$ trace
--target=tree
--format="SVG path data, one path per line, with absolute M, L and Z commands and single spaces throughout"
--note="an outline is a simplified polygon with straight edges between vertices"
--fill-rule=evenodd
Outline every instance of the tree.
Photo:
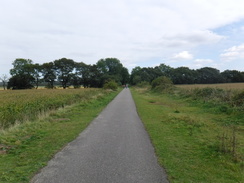
M 16 75 L 15 75 L 10 78 L 8 84 L 7 88 L 9 89 L 12 88 L 13 90 L 18 89 L 29 89 L 33 88 L 33 85 L 31 84 L 34 80 L 35 79 L 31 76 L 26 74 L 21 75 L 20 74 Z
M 112 80 L 116 81 L 118 83 L 122 83 L 124 79 L 123 80 L 122 73 L 123 72 L 125 72 L 125 70 L 123 70 L 123 66 L 117 58 L 108 58 L 104 59 L 101 59 L 96 63 L 98 70 L 102 76 L 101 81 L 103 85 L 106 81 Z
M 89 81 L 89 85 L 90 87 L 101 88 L 103 87 L 104 83 L 102 77 L 103 79 L 103 74 L 102 74 L 97 66 L 98 65 L 93 65 L 89 66 L 89 77 L 88 75 Z
M 172 70 L 171 73 L 172 77 L 171 75 L 174 84 L 192 84 L 196 82 L 196 80 L 197 74 L 195 70 L 192 70 L 187 67 L 179 67 L 177 68 Z
M 56 74 L 54 64 L 53 62 L 48 62 L 50 63 L 44 63 L 44 64 L 40 66 L 43 77 L 43 80 L 48 83 L 47 87 L 53 89 L 54 87 L 54 83 L 56 79 Z
M 133 67 L 130 78 L 130 82 L 132 85 L 136 85 L 140 83 L 141 82 L 142 82 L 141 76 L 140 75 L 142 68 L 138 66 L 134 68 Z
M 71 80 L 72 73 L 74 69 L 75 65 L 75 62 L 73 60 L 65 58 L 61 58 L 63 59 L 55 60 L 54 62 L 54 66 L 56 73 L 57 77 L 58 75 L 58 79 L 61 83 L 64 90 L 68 85 L 68 84 Z
M 33 83 L 34 84 L 36 89 L 38 89 L 40 81 L 41 81 L 41 77 L 40 79 L 41 75 L 40 77 L 41 71 L 41 66 L 38 64 L 34 64 L 29 66 L 31 67 L 30 71 L 31 69 L 31 74 L 33 77 L 34 78 Z
M 128 83 L 130 79 L 130 76 L 127 68 L 123 67 L 121 71 L 121 75 L 122 81 L 121 79 L 121 84 L 124 85 Z
M 223 76 L 224 82 L 230 83 L 231 82 L 244 82 L 244 76 L 240 71 L 234 70 L 225 70 L 225 71 L 221 73 L 222 78 Z
M 5 90 L 7 86 L 8 78 L 9 77 L 5 74 L 3 74 L 0 78 L 1 82 L 2 80 L 2 85 L 4 89 Z
M 198 74 L 197 82 L 203 84 L 219 83 L 223 82 L 223 78 L 220 74 L 220 71 L 214 68 L 209 67 L 205 67 L 197 70 Z
M 33 75 L 33 64 L 32 60 L 28 59 L 17 59 L 12 63 L 13 67 L 10 71 L 10 73 L 12 76 L 9 80 L 8 84 L 8 88 L 17 89 L 28 89 L 33 88 L 33 84 L 35 80 L 34 76 Z
M 164 64 L 161 64 L 157 67 L 156 68 L 160 70 L 161 74 L 161 76 L 165 76 L 169 78 L 172 78 L 172 73 L 174 69 L 169 66 L 168 66 Z
M 78 63 L 76 63 L 75 66 L 75 72 L 77 85 L 79 83 L 81 85 L 86 88 L 89 87 L 90 83 L 90 72 L 89 68 L 90 70 L 90 65 L 88 65 L 82 62 Z

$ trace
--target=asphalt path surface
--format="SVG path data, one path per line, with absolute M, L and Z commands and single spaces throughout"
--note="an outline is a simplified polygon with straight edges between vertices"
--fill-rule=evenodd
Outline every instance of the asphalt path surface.
M 103 111 L 75 140 L 68 144 L 65 148 L 55 155 L 53 159 L 49 161 L 48 165 L 39 172 L 31 181 L 33 183 L 168 183 L 167 177 L 164 170 L 158 164 L 154 151 L 148 135 L 137 113 L 136 108 L 129 89 L 124 89 Z

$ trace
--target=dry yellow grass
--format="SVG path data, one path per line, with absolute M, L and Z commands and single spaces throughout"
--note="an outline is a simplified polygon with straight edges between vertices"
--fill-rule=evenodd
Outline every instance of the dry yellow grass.
M 210 87 L 213 88 L 219 88 L 229 90 L 244 90 L 244 83 L 222 83 L 220 84 L 196 84 L 180 85 L 176 85 L 177 87 L 187 89 L 202 88 Z

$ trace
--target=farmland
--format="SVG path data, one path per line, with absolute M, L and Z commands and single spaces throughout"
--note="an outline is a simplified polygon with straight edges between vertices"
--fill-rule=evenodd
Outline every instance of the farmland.
M 45 114 L 46 113 L 64 106 L 72 104 L 78 102 L 85 102 L 89 99 L 98 97 L 104 94 L 105 91 L 97 89 L 69 89 L 63 90 L 59 89 L 55 90 L 42 89 L 38 90 L 10 90 L 0 91 L 0 129 L 3 129 L 13 125 L 16 123 L 21 123 L 25 121 L 36 119 L 37 117 Z

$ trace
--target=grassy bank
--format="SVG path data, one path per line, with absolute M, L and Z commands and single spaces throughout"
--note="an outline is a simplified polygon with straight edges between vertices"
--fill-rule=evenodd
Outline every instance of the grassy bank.
M 222 183 L 235 183 L 244 181 L 243 176 L 244 132 L 243 122 L 244 116 L 241 111 L 236 111 L 229 113 L 220 111 L 217 105 L 212 106 L 211 103 L 191 99 L 183 97 L 177 97 L 170 95 L 153 93 L 144 89 L 133 89 L 132 92 L 139 114 L 150 136 L 160 163 L 167 171 L 170 181 L 174 183 L 190 182 L 199 183 L 221 182 Z
M 92 119 L 94 119 L 109 102 L 116 96 L 118 92 L 105 92 L 100 90 L 84 101 L 49 112 L 40 116 L 38 120 L 24 123 L 10 128 L 9 129 L 0 131 L 0 182 L 16 183 L 29 182 L 30 179 L 38 170 L 46 165 L 49 159 L 66 144 L 76 138 L 81 131 L 85 129 Z

